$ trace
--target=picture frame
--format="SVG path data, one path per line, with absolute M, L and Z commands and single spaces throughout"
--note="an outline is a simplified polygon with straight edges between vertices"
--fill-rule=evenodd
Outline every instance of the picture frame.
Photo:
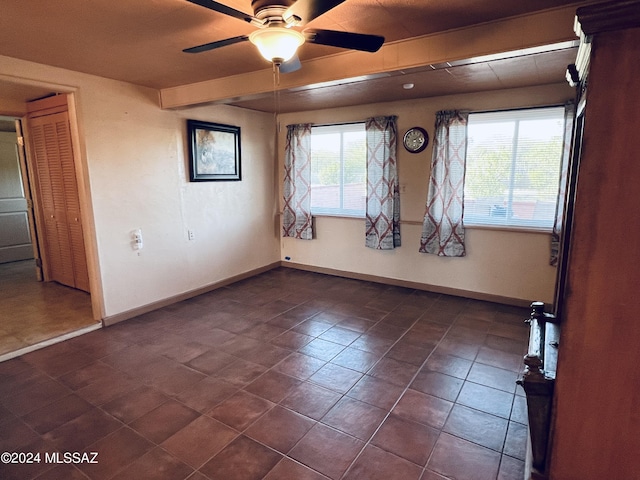
M 240 127 L 194 120 L 187 120 L 187 128 L 189 143 L 189 159 L 190 181 L 194 182 L 209 181 L 241 181 L 241 158 Z

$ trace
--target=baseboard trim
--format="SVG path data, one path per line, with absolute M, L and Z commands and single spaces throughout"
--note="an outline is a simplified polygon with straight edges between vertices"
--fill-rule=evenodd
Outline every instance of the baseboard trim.
M 496 295 L 428 284 L 423 283 L 368 274 L 359 273 L 323 267 L 308 265 L 287 261 L 281 261 L 280 265 L 283 267 L 353 279 L 367 281 L 389 285 L 455 296 L 519 307 L 529 307 L 532 301 Z
M 207 285 L 202 287 L 135 308 L 118 314 L 106 317 L 102 320 L 102 324 L 106 327 L 173 304 L 221 288 L 241 280 L 243 280 L 268 271 L 280 266 L 281 262 L 274 262 L 274 263 L 233 276 Z
M 271 270 L 280 266 L 294 269 L 383 284 L 408 288 L 436 293 L 456 296 L 520 307 L 529 307 L 531 301 L 490 294 L 428 284 L 386 277 L 302 264 L 286 261 L 279 261 L 219 281 L 211 284 L 148 304 L 102 319 L 102 326 L 109 326 L 200 295 Z

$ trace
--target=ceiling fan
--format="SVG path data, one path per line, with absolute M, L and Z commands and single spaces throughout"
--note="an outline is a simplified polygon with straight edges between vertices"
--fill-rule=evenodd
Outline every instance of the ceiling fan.
M 250 34 L 238 36 L 208 43 L 182 50 L 187 53 L 199 53 L 242 42 L 249 41 L 256 46 L 264 58 L 278 66 L 284 74 L 300 68 L 300 63 L 296 55 L 297 48 L 305 42 L 369 52 L 377 52 L 384 42 L 384 37 L 380 36 L 321 29 L 306 29 L 301 32 L 293 28 L 305 25 L 346 0 L 252 0 L 251 4 L 255 15 L 250 15 L 212 0 L 188 0 L 190 2 L 244 21 L 259 28 Z

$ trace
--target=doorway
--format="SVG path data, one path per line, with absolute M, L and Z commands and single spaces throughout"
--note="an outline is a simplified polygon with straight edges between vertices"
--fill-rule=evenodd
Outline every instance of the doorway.
M 7 117 L 0 117 L 0 254 L 0 263 L 6 263 L 34 258 L 33 246 L 31 236 L 30 220 L 28 195 L 25 191 L 22 179 L 22 173 L 20 165 L 20 147 L 17 142 L 16 122 L 12 119 Z
M 34 216 L 32 195 L 36 194 L 37 182 L 31 181 L 22 133 L 22 126 L 20 117 L 0 116 L 0 169 L 2 173 L 0 187 L 0 360 L 32 349 L 83 329 L 91 329 L 99 326 L 94 318 L 90 293 L 51 281 L 43 281 L 40 257 L 42 239 L 38 231 Z

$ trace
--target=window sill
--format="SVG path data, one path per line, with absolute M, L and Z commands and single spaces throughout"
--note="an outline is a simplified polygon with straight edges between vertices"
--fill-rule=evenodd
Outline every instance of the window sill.
M 365 215 L 357 215 L 353 214 L 353 215 L 342 213 L 317 213 L 311 212 L 312 217 L 342 218 L 349 219 L 358 219 L 362 220 L 365 219 Z
M 552 229 L 540 227 L 521 226 L 513 226 L 491 225 L 469 224 L 465 224 L 463 228 L 468 229 L 489 230 L 500 231 L 506 231 L 520 233 L 530 233 L 552 235 Z
M 527 233 L 551 235 L 553 230 L 546 228 L 526 227 L 489 225 L 468 224 L 463 227 L 470 230 L 484 230 L 503 231 L 519 233 Z M 366 216 L 362 216 L 343 214 L 317 213 L 312 213 L 312 217 L 317 218 L 331 218 L 357 220 L 364 220 Z M 400 225 L 404 225 L 423 226 L 423 221 L 400 220 Z M 282 216 L 282 211 L 278 213 Z

